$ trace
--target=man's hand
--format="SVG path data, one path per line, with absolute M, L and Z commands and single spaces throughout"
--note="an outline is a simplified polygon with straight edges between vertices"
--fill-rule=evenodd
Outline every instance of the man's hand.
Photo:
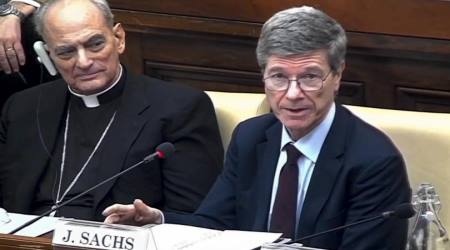
M 112 205 L 105 209 L 102 213 L 106 217 L 104 221 L 105 223 L 118 224 L 123 224 L 140 226 L 148 224 L 162 224 L 162 212 L 145 204 L 142 200 L 136 199 L 133 203 L 128 205 L 116 204 Z
M 19 65 L 25 65 L 25 56 L 21 41 L 21 23 L 19 17 L 12 15 L 8 15 L 0 17 L 0 71 L 3 71 L 8 74 L 19 71 Z

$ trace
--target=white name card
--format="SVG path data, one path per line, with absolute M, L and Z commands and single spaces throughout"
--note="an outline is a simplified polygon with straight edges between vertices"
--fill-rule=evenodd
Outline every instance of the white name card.
M 77 220 L 62 219 L 57 222 L 53 236 L 53 245 L 99 249 L 112 250 L 146 250 L 148 242 L 149 232 L 143 228 L 121 225 L 113 225 L 96 222 Z

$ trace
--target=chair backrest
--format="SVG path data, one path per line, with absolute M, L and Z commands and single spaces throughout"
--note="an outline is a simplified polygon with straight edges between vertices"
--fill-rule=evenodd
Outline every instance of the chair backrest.
M 385 132 L 399 149 L 404 157 L 411 186 L 414 193 L 420 183 L 430 183 L 434 185 L 440 197 L 442 208 L 439 214 L 446 228 L 450 228 L 450 185 L 450 114 L 393 110 L 352 106 L 347 106 L 352 112 L 374 126 Z
M 238 123 L 252 117 L 270 112 L 269 106 L 265 99 L 265 94 L 259 93 L 244 93 L 224 92 L 206 91 L 214 105 L 224 149 L 227 149 L 233 131 Z
M 386 133 L 403 154 L 407 167 L 409 179 L 414 192 L 420 183 L 428 182 L 434 185 L 440 197 L 442 205 L 440 216 L 446 228 L 450 229 L 450 193 L 446 191 L 450 190 L 450 114 L 418 112 L 394 110 L 352 106 L 346 106 L 356 115 Z M 270 109 L 264 94 L 248 93 L 214 92 L 207 92 L 214 104 L 224 147 L 228 146 L 232 131 L 239 122 L 257 115 L 267 113 Z

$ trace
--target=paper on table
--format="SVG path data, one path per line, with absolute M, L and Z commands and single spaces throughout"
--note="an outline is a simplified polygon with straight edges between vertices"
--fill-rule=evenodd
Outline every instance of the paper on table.
M 216 237 L 222 233 L 222 231 L 203 228 L 190 226 L 171 224 L 162 224 L 160 225 L 156 225 L 150 228 L 150 234 L 148 248 L 150 250 L 163 250 L 184 249 L 189 246 L 195 244 L 200 241 L 206 240 L 210 238 Z
M 150 241 L 148 245 L 149 250 L 201 250 L 208 250 L 212 249 L 219 250 L 227 250 L 231 249 L 236 250 L 249 250 L 260 246 L 268 242 L 272 242 L 279 238 L 282 234 L 276 233 L 255 232 L 230 230 L 222 231 L 190 226 L 171 224 L 161 224 L 151 228 Z
M 213 249 L 218 250 L 250 250 L 261 246 L 266 243 L 275 241 L 277 239 L 282 235 L 279 233 L 257 232 L 244 231 L 226 230 L 219 236 L 213 239 L 203 241 L 191 248 L 186 249 L 205 250 L 209 250 Z
M 58 219 L 57 217 L 44 217 L 39 220 L 25 228 L 16 233 L 15 235 L 27 236 L 32 237 L 36 237 L 42 235 L 51 231 L 55 229 L 55 224 Z M 22 225 L 32 219 L 38 216 L 34 215 L 23 214 L 13 213 L 8 213 L 10 220 L 9 222 L 4 224 L 0 224 L 0 233 L 7 234 L 16 228 Z

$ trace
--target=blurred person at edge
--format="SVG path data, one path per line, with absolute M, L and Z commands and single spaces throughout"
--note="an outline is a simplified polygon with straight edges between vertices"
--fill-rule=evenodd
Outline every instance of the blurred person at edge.
M 42 69 L 42 66 L 37 59 L 37 56 L 33 49 L 33 42 L 43 39 L 34 31 L 34 25 L 32 21 L 32 14 L 47 0 L 14 0 L 10 1 L 4 0 L 0 0 L 0 109 L 11 94 L 47 81 L 53 80 L 58 78 L 58 76 L 52 76 Z

